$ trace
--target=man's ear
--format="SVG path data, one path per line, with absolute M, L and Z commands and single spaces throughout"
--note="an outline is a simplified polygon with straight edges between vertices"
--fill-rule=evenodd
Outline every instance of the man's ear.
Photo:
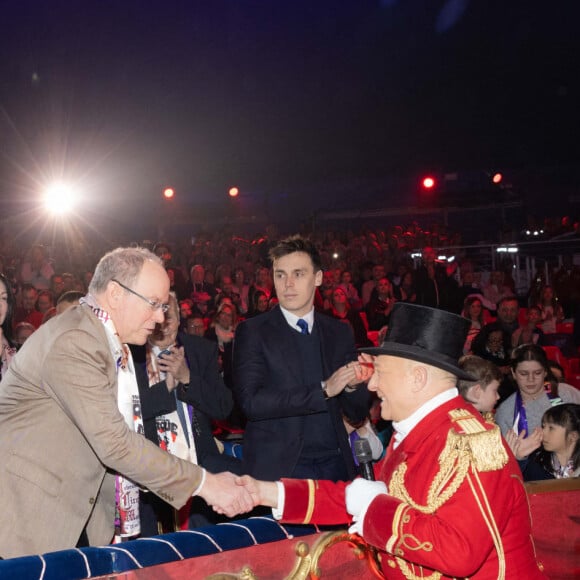
M 427 367 L 423 365 L 419 364 L 415 364 L 411 370 L 411 377 L 412 383 L 411 388 L 412 392 L 417 393 L 424 389 L 428 382 L 429 371 Z
M 117 283 L 111 280 L 109 281 L 105 290 L 105 294 L 108 305 L 108 307 L 113 309 L 118 308 L 124 296 L 124 291 L 122 287 Z
M 316 272 L 315 277 L 315 286 L 317 286 L 317 287 L 321 285 L 323 278 L 323 272 L 324 271 L 320 270 Z

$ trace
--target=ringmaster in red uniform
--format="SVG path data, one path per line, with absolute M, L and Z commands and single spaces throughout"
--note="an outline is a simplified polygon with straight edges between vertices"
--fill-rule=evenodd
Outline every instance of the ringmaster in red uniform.
M 457 377 L 471 379 L 457 365 L 470 323 L 455 314 L 413 304 L 397 303 L 392 311 L 391 324 L 381 347 L 364 349 L 360 362 L 374 362 L 374 373 L 367 387 L 381 398 L 381 417 L 393 420 L 394 434 L 386 456 L 375 468 L 376 482 L 358 479 L 351 483 L 284 479 L 280 482 L 260 482 L 245 476 L 237 482 L 249 487 L 257 502 L 274 507 L 274 515 L 287 522 L 326 524 L 352 523 L 350 532 L 359 534 L 370 544 L 381 550 L 382 569 L 387 578 L 426 579 L 452 578 L 497 579 L 545 578 L 535 558 L 528 504 L 520 470 L 495 424 L 486 422 L 476 410 L 459 396 L 455 386 Z

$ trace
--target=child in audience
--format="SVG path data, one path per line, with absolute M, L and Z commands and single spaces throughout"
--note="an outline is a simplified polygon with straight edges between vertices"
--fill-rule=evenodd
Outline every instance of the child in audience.
M 467 401 L 473 404 L 476 409 L 484 415 L 492 412 L 499 398 L 498 389 L 503 378 L 501 372 L 493 363 L 475 355 L 465 355 L 459 361 L 459 366 L 461 369 L 475 377 L 476 381 L 469 381 L 462 379 L 458 380 L 457 387 L 462 397 Z
M 542 446 L 526 460 L 519 462 L 524 476 L 525 481 L 559 478 L 580 477 L 580 404 L 568 403 L 550 407 L 544 414 L 542 418 Z

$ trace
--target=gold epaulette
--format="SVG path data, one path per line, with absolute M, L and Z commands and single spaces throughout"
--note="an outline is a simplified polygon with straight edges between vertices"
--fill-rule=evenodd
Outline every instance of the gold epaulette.
M 492 471 L 500 469 L 508 463 L 508 456 L 502 442 L 500 429 L 497 425 L 489 423 L 482 423 L 481 417 L 476 417 L 466 409 L 455 409 L 449 412 L 453 425 L 448 434 L 446 445 L 439 459 L 440 463 L 444 462 L 457 454 L 467 454 L 476 470 L 481 472 Z

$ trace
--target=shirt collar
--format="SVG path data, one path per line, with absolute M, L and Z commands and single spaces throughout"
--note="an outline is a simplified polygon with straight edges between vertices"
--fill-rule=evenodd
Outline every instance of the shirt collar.
M 451 388 L 439 394 L 428 401 L 407 418 L 399 422 L 393 422 L 392 425 L 395 432 L 394 436 L 395 438 L 394 448 L 396 448 L 420 421 L 437 408 L 454 398 L 458 396 L 458 392 L 457 388 Z
M 280 306 L 280 309 L 286 321 L 291 328 L 298 332 L 300 331 L 297 325 L 297 320 L 302 319 L 307 322 L 308 326 L 309 333 L 312 333 L 314 322 L 314 307 L 306 314 L 300 317 L 299 317 L 287 310 Z

